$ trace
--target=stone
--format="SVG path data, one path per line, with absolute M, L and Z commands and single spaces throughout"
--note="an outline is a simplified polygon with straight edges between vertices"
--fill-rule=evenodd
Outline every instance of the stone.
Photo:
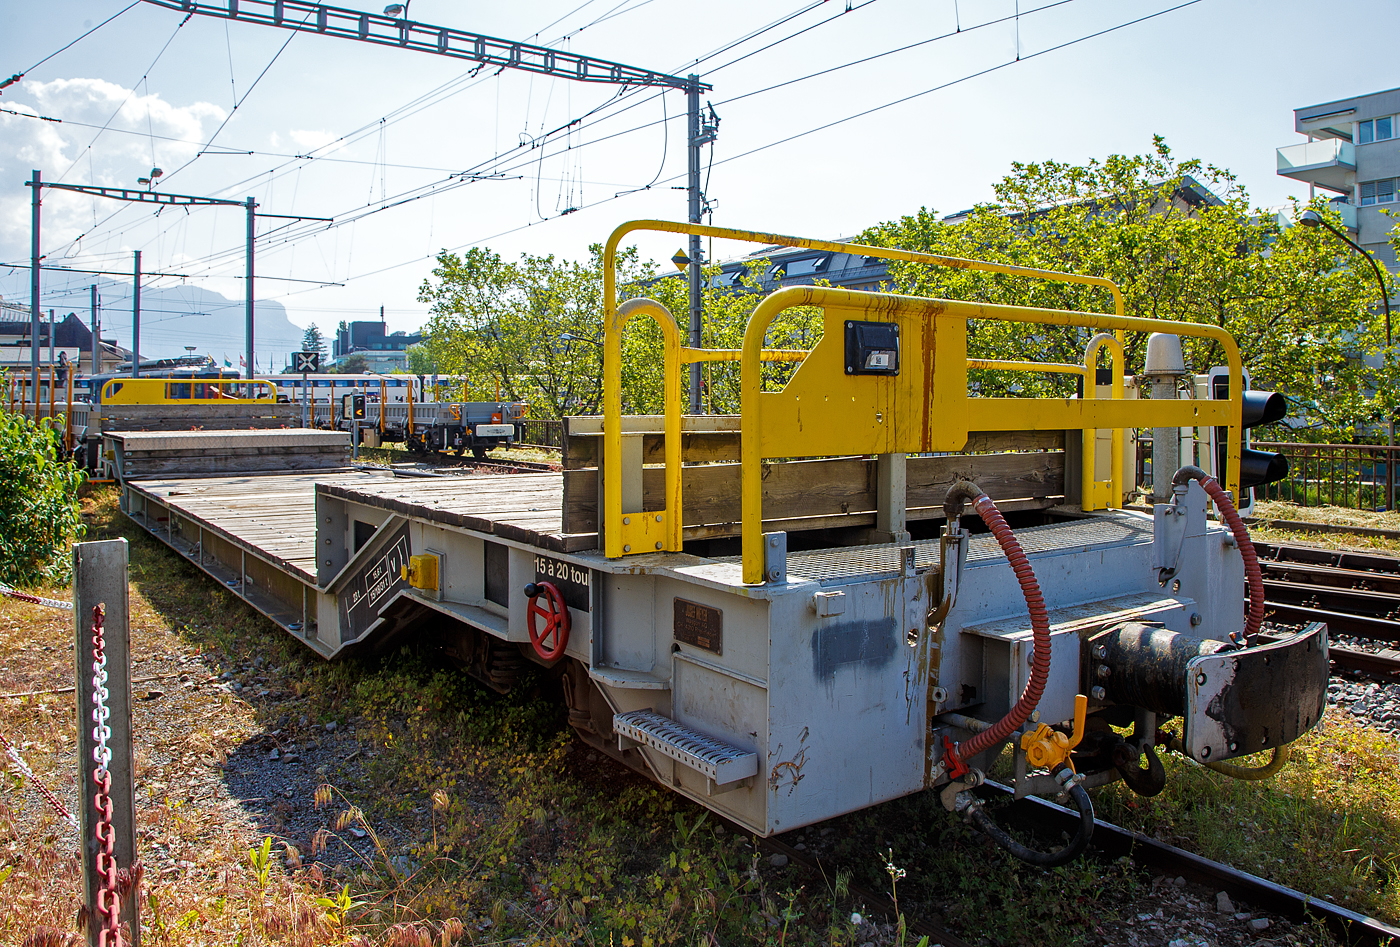
M 1186 879 L 1182 876 L 1178 876 L 1171 882 L 1175 887 L 1182 888 L 1186 886 Z
M 1255 918 L 1248 921 L 1248 926 L 1253 930 L 1257 932 L 1261 932 L 1267 929 L 1270 925 L 1269 919 L 1265 918 Z
M 337 724 L 335 721 L 331 721 L 326 723 L 324 729 L 328 732 L 334 732 L 337 728 Z
M 1221 891 L 1216 894 L 1216 908 L 1219 913 L 1226 914 L 1231 914 L 1235 913 L 1235 908 L 1227 892 Z
M 280 753 L 278 749 L 274 747 L 268 754 L 267 759 L 270 761 L 277 761 L 280 757 Z
M 777 868 L 782 868 L 787 866 L 789 862 L 789 858 L 784 854 L 779 853 L 771 856 L 769 860 L 771 866 Z

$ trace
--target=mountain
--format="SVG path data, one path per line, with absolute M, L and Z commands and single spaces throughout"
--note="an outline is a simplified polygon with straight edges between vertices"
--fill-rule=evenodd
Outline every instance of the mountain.
M 236 368 L 245 349 L 245 304 L 242 298 L 230 299 L 216 292 L 193 286 L 178 286 L 166 288 L 144 288 L 141 295 L 140 354 L 144 359 L 187 355 L 186 346 L 195 346 L 196 354 L 211 355 L 221 363 L 226 359 Z M 255 345 L 258 370 L 280 371 L 292 352 L 300 350 L 304 330 L 291 322 L 281 303 L 255 299 Z M 113 339 L 121 346 L 131 348 L 133 333 L 132 295 L 130 284 L 107 280 L 99 282 L 102 339 Z M 53 308 L 59 320 L 72 311 L 85 320 L 90 318 L 89 290 L 84 286 L 63 294 L 46 287 L 43 318 L 47 319 L 47 308 Z M 12 295 L 5 301 L 26 304 L 29 299 Z

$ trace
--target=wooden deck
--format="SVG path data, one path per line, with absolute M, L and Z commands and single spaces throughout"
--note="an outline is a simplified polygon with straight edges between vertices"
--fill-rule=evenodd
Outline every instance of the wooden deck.
M 597 532 L 566 534 L 561 531 L 564 486 L 562 473 L 543 473 L 409 480 L 381 480 L 377 482 L 323 481 L 322 491 L 330 496 L 347 499 L 438 524 L 459 527 L 530 544 L 549 551 L 568 552 L 597 548 Z
M 243 477 L 152 479 L 128 485 L 218 537 L 250 551 L 308 583 L 315 585 L 315 492 L 318 482 L 340 486 L 365 485 L 391 480 L 388 475 L 365 471 L 328 473 L 321 471 L 279 475 L 267 474 Z M 153 521 L 143 524 L 159 533 L 159 524 Z

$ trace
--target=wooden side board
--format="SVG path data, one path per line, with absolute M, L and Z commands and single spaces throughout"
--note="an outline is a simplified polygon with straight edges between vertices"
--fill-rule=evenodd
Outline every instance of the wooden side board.
M 1005 509 L 1047 508 L 1062 499 L 1064 492 L 1064 451 L 1055 450 L 1023 453 L 965 454 L 909 458 L 906 468 L 908 520 L 939 518 L 947 488 L 957 479 L 972 479 Z M 876 505 L 876 472 L 874 460 L 857 458 L 786 462 L 765 465 L 763 480 L 763 516 L 765 529 L 808 529 L 874 525 Z M 685 539 L 738 536 L 740 516 L 740 465 L 729 463 L 683 467 L 683 522 Z M 563 534 L 596 532 L 598 525 L 597 469 L 572 469 L 563 472 Z M 647 510 L 664 508 L 664 468 L 650 467 L 643 471 L 643 504 Z
M 259 429 L 300 426 L 301 406 L 292 404 L 225 404 L 217 402 L 197 403 L 158 405 L 106 405 L 99 410 L 103 431 L 163 431 L 199 429 L 210 430 Z
M 984 453 L 1006 451 L 1056 451 L 1064 449 L 1065 435 L 1063 431 L 971 432 L 962 453 Z M 736 431 L 695 432 L 682 433 L 682 461 L 687 464 L 710 463 L 734 463 L 740 460 L 740 434 Z M 563 452 L 563 467 L 568 470 L 598 467 L 601 453 L 601 437 L 593 434 L 577 435 L 566 431 Z M 664 464 L 664 436 L 659 433 L 642 433 L 642 463 L 647 464 Z

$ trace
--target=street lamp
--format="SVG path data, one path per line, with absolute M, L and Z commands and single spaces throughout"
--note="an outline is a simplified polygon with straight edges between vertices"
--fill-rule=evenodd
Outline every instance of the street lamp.
M 1381 296 L 1384 306 L 1386 334 L 1386 349 L 1383 356 L 1383 368 L 1388 368 L 1392 341 L 1392 320 L 1391 309 L 1384 277 L 1374 256 L 1366 251 L 1343 232 L 1337 229 L 1315 210 L 1310 208 L 1302 213 L 1299 218 L 1299 223 L 1305 227 L 1314 228 L 1321 226 L 1348 245 L 1371 264 L 1381 290 Z M 1388 439 L 1387 446 L 1393 448 L 1395 443 L 1395 423 L 1393 410 L 1387 408 L 1388 422 Z M 1387 452 L 1387 468 L 1389 472 L 1394 462 L 1393 452 Z M 1393 498 L 1388 495 L 1386 508 L 1391 509 Z

